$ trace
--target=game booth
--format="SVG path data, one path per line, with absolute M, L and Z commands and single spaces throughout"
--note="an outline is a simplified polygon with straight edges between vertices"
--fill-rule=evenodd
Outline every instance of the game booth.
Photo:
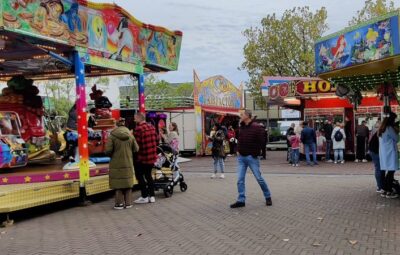
M 109 190 L 108 177 L 108 164 L 101 160 L 94 164 L 95 160 L 104 150 L 104 144 L 110 131 L 115 127 L 115 119 L 119 117 L 118 111 L 113 111 L 106 96 L 94 86 L 91 90 L 90 97 L 96 106 L 92 116 L 96 119 L 92 125 L 88 124 L 88 111 L 85 78 L 90 77 L 118 75 L 136 75 L 139 86 L 139 111 L 145 112 L 144 81 L 144 73 L 175 71 L 178 66 L 182 35 L 181 31 L 171 31 L 161 27 L 145 24 L 137 20 L 122 8 L 114 4 L 97 4 L 82 0 L 40 0 L 18 1 L 0 0 L 0 80 L 8 84 L 0 97 L 0 214 L 7 214 L 14 211 L 73 198 L 89 196 Z M 77 148 L 74 161 L 66 165 L 55 158 L 54 152 L 50 150 L 50 132 L 44 118 L 43 102 L 39 94 L 40 87 L 35 86 L 35 81 L 66 78 L 76 78 L 76 101 L 69 114 L 75 115 L 77 128 L 67 133 L 67 139 L 74 139 Z
M 315 44 L 316 68 L 316 72 L 319 78 L 329 81 L 336 89 L 336 95 L 349 99 L 353 107 L 353 111 L 349 110 L 345 111 L 345 116 L 354 120 L 353 124 L 358 124 L 362 120 L 366 118 L 376 119 L 385 116 L 391 111 L 399 114 L 399 100 L 398 93 L 400 78 L 400 53 L 399 20 L 399 12 L 397 11 L 363 23 L 353 27 L 350 27 L 321 39 Z M 310 106 L 317 105 L 313 102 Z M 373 95 L 372 99 L 369 95 Z
M 203 81 L 200 80 L 194 71 L 194 108 L 196 137 L 196 155 L 211 155 L 212 142 L 208 139 L 212 129 L 217 122 L 222 126 L 227 128 L 231 125 L 234 129 L 238 129 L 240 111 L 243 107 L 243 89 L 238 87 L 222 76 L 217 76 L 211 77 Z M 229 144 L 226 142 L 226 151 L 229 151 Z
M 326 147 L 321 131 L 326 120 L 330 120 L 333 124 L 337 122 L 347 123 L 351 134 L 351 138 L 347 139 L 346 152 L 349 155 L 353 155 L 355 151 L 355 128 L 363 122 L 361 121 L 367 121 L 367 125 L 371 130 L 377 121 L 381 116 L 383 105 L 384 107 L 382 90 L 374 91 L 372 90 L 363 92 L 363 97 L 356 108 L 352 103 L 348 96 L 344 97 L 337 90 L 333 83 L 319 78 L 299 77 L 264 77 L 264 81 L 261 86 L 263 96 L 266 96 L 270 105 L 275 104 L 292 109 L 301 111 L 301 119 L 308 122 L 316 131 L 317 135 L 317 155 L 325 155 Z M 391 107 L 393 112 L 399 112 L 397 100 L 391 99 Z

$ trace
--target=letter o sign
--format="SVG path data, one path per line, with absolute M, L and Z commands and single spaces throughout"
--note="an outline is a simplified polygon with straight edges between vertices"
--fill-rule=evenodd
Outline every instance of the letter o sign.
M 331 88 L 331 86 L 330 82 L 326 81 L 320 81 L 318 84 L 318 88 L 319 92 L 330 92 Z

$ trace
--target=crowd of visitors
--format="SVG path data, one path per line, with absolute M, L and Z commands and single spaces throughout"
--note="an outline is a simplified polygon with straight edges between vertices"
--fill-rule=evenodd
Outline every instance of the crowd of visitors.
M 133 132 L 126 128 L 124 119 L 120 119 L 117 123 L 117 128 L 111 132 L 106 145 L 106 153 L 111 156 L 110 169 L 110 188 L 115 190 L 115 209 L 132 208 L 132 197 L 133 175 L 137 180 L 142 195 L 133 203 L 143 204 L 155 202 L 154 183 L 152 176 L 152 171 L 157 158 L 157 147 L 159 143 L 168 144 L 174 151 L 179 151 L 179 131 L 176 123 L 169 123 L 168 130 L 160 129 L 158 133 L 154 126 L 146 122 L 145 114 L 137 113 L 135 117 L 136 127 Z M 241 114 L 239 129 L 235 130 L 231 125 L 227 128 L 219 124 L 215 124 L 208 138 L 212 144 L 212 157 L 214 161 L 214 171 L 211 178 L 216 178 L 219 172 L 219 178 L 224 178 L 226 156 L 237 155 L 237 179 L 238 198 L 231 208 L 245 207 L 245 176 L 249 167 L 263 191 L 267 206 L 272 205 L 271 194 L 267 184 L 260 170 L 260 159 L 266 159 L 266 142 L 268 138 L 265 126 L 255 121 L 251 111 L 246 111 Z M 395 172 L 399 167 L 398 153 L 399 125 L 396 121 L 397 115 L 391 112 L 382 121 L 378 120 L 370 132 L 365 120 L 355 129 L 356 141 L 356 147 L 355 162 L 367 162 L 367 154 L 371 158 L 374 165 L 377 192 L 386 198 L 394 198 L 398 197 L 399 184 L 394 179 Z M 325 144 L 325 161 L 329 163 L 344 164 L 346 151 L 351 136 L 351 132 L 345 129 L 351 125 L 340 122 L 336 122 L 334 127 L 331 120 L 326 120 L 320 130 L 316 130 L 310 126 L 308 122 L 304 122 L 297 126 L 293 123 L 287 131 L 288 160 L 293 167 L 299 167 L 301 144 L 303 147 L 307 166 L 318 166 L 317 155 L 317 147 Z

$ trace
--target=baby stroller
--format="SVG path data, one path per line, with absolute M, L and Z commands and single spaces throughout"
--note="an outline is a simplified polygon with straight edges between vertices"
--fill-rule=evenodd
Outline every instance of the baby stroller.
M 170 197 L 173 195 L 174 187 L 179 184 L 181 192 L 185 192 L 188 188 L 177 162 L 178 158 L 178 152 L 166 144 L 162 144 L 157 147 L 158 159 L 154 166 L 153 173 L 152 171 L 154 182 L 155 190 L 157 191 L 162 189 L 164 193 L 165 197 Z

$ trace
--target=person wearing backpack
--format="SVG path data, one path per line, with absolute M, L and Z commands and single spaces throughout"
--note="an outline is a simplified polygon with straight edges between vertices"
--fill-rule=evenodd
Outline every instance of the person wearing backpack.
M 334 162 L 335 164 L 339 163 L 344 164 L 344 159 L 345 141 L 346 137 L 345 132 L 341 123 L 337 122 L 335 127 L 332 132 L 332 136 L 331 137 L 333 142 L 334 158 Z

